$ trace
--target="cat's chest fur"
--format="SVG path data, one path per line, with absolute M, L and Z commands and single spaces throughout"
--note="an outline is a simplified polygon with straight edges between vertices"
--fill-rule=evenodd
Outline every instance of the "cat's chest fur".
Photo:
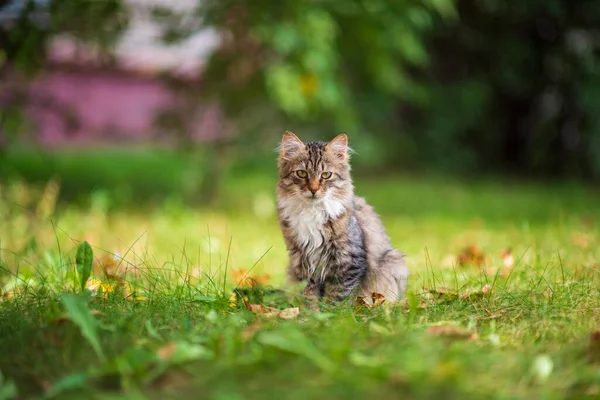
M 292 240 L 303 252 L 308 265 L 305 265 L 311 274 L 322 265 L 320 264 L 326 261 L 328 248 L 329 247 L 327 242 L 331 241 L 331 229 L 327 229 L 327 225 L 330 220 L 338 217 L 344 212 L 345 208 L 342 202 L 338 200 L 325 198 L 317 201 L 313 201 L 309 199 L 297 198 L 280 199 L 279 204 L 283 218 L 288 222 L 292 235 Z

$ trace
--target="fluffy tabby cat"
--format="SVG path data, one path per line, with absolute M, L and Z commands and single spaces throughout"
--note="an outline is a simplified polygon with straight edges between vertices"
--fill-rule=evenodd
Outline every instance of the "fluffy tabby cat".
M 341 301 L 352 295 L 371 296 L 373 292 L 382 294 L 391 302 L 401 298 L 405 290 L 409 273 L 403 259 L 403 254 L 393 248 L 378 216 L 362 197 L 355 197 L 350 173 L 349 154 L 346 134 L 340 134 L 328 143 L 316 141 L 304 143 L 290 131 L 286 131 L 282 139 L 278 161 L 280 176 L 277 186 L 277 200 L 279 221 L 289 254 L 288 276 L 292 282 L 309 281 L 303 294 L 329 298 L 334 301 Z

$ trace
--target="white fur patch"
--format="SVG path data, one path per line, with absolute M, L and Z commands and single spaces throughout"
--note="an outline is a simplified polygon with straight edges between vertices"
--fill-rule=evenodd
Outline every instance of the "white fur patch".
M 327 195 L 320 199 L 305 198 L 301 196 L 297 196 L 279 199 L 279 205 L 282 209 L 283 217 L 289 221 L 290 227 L 295 234 L 295 239 L 298 245 L 306 249 L 311 261 L 309 268 L 309 273 L 314 273 L 319 266 L 320 262 L 321 254 L 320 248 L 323 244 L 323 237 L 322 233 L 326 222 L 329 218 L 336 218 L 343 213 L 345 207 L 342 202 Z

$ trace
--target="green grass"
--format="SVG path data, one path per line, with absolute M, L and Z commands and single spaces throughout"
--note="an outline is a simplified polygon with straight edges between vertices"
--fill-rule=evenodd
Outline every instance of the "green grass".
M 534 184 L 494 181 L 464 182 L 428 177 L 375 177 L 357 179 L 357 189 L 381 214 L 394 244 L 406 253 L 412 274 L 406 302 L 393 307 L 360 308 L 348 303 L 335 307 L 323 304 L 319 313 L 291 292 L 246 291 L 250 302 L 278 308 L 300 307 L 296 320 L 258 315 L 248 311 L 242 302 L 231 302 L 235 272 L 244 269 L 259 277 L 267 275 L 270 289 L 283 287 L 287 257 L 276 220 L 273 193 L 274 177 L 247 173 L 225 183 L 222 207 L 209 210 L 189 207 L 174 198 L 151 210 L 134 207 L 109 210 L 102 198 L 94 197 L 84 205 L 55 208 L 55 193 L 16 183 L 0 188 L 0 372 L 0 399 L 14 387 L 20 398 L 53 398 L 248 399 L 276 398 L 530 399 L 597 398 L 600 394 L 600 351 L 589 344 L 591 334 L 600 328 L 598 223 L 600 198 L 598 191 L 575 184 Z M 96 259 L 112 265 L 110 271 L 124 281 L 113 285 L 96 264 L 91 278 L 113 291 L 81 295 L 76 260 L 77 247 L 85 240 L 91 243 Z M 459 266 L 454 262 L 465 246 L 476 245 L 486 256 L 485 267 Z M 478 333 L 474 340 L 428 334 L 434 325 L 448 325 Z M 502 251 L 511 248 L 516 262 L 507 276 L 502 274 Z M 455 290 L 460 295 L 432 295 L 423 288 Z M 489 295 L 464 296 L 487 285 L 493 289 Z

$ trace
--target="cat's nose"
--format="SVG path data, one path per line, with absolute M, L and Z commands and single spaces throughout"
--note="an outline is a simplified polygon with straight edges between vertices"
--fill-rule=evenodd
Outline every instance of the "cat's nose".
M 319 186 L 318 181 L 312 180 L 311 179 L 308 183 L 308 188 L 311 192 L 313 195 L 319 190 Z

